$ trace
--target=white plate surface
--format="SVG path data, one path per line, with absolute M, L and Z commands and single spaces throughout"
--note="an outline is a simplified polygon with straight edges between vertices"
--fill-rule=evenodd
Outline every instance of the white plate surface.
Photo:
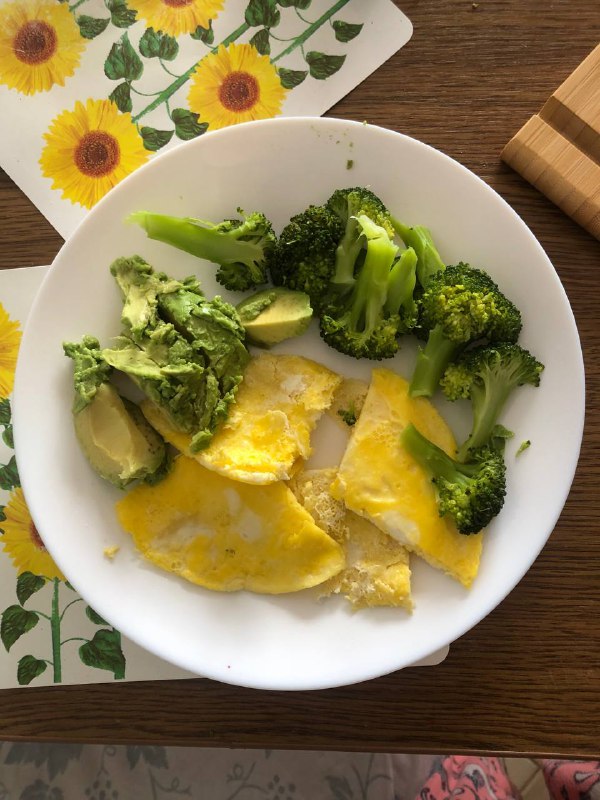
M 160 156 L 128 178 L 99 203 L 59 253 L 37 297 L 25 330 L 17 370 L 15 394 L 15 439 L 22 482 L 32 515 L 52 556 L 75 587 L 101 615 L 138 644 L 184 669 L 226 682 L 260 688 L 299 690 L 345 685 L 385 674 L 416 662 L 456 639 L 490 612 L 509 593 L 533 563 L 553 529 L 568 494 L 578 458 L 584 417 L 584 374 L 577 330 L 565 292 L 548 258 L 522 220 L 492 189 L 455 161 L 428 146 L 390 130 L 340 120 L 296 118 L 245 124 L 206 135 Z M 398 216 L 411 224 L 428 224 L 445 262 L 467 261 L 488 270 L 524 314 L 521 342 L 546 364 L 540 389 L 522 388 L 513 395 L 502 421 L 517 434 L 507 449 L 508 493 L 505 508 L 487 531 L 480 572 L 470 592 L 415 558 L 412 563 L 415 612 L 379 608 L 353 613 L 341 598 L 318 603 L 311 592 L 275 597 L 246 593 L 218 594 L 195 587 L 142 561 L 115 520 L 114 503 L 121 494 L 94 475 L 78 448 L 71 423 L 72 364 L 62 353 L 62 343 L 91 332 L 105 342 L 119 331 L 120 299 L 108 268 L 114 257 L 139 253 L 157 268 L 179 277 L 199 272 L 207 295 L 228 294 L 212 279 L 213 269 L 190 256 L 146 238 L 142 230 L 122 222 L 130 212 L 141 209 L 217 220 L 235 215 L 236 208 L 264 210 L 279 232 L 290 217 L 311 203 L 324 201 L 334 188 L 368 184 Z M 368 378 L 372 364 L 347 358 L 324 346 L 314 327 L 303 337 L 280 346 L 279 350 L 304 354 L 350 376 Z M 317 430 L 315 464 L 331 464 L 340 452 L 333 430 Z M 459 438 L 469 430 L 469 406 L 437 401 Z M 416 351 L 411 341 L 387 366 L 409 376 Z M 533 446 L 515 460 L 514 451 L 522 439 L 531 438 Z M 122 548 L 113 562 L 102 556 L 105 546 Z

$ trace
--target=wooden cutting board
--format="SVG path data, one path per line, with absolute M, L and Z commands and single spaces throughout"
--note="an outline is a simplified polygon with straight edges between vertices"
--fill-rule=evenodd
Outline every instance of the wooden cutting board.
M 595 237 L 600 240 L 600 46 L 599 44 L 549 98 L 539 113 L 534 115 L 507 144 L 500 155 L 502 159 Z

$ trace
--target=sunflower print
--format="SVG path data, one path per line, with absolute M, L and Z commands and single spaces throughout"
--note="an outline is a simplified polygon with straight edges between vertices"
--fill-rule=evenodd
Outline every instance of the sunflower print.
M 28 571 L 36 575 L 45 577 L 49 579 L 57 578 L 61 580 L 66 580 L 54 562 L 46 549 L 28 510 L 21 487 L 12 492 L 8 503 L 4 508 L 5 519 L 1 524 L 4 533 L 0 538 L 0 544 L 11 560 L 16 569 L 18 574 Z
M 72 76 L 79 64 L 85 44 L 73 15 L 66 4 L 60 4 L 52 0 L 17 0 L 0 6 L 0 83 L 25 95 L 29 95 L 50 90 L 55 85 L 64 86 L 66 78 Z
M 121 113 L 115 104 L 108 100 L 98 100 L 88 99 L 85 104 L 77 100 L 73 111 L 65 110 L 55 117 L 44 137 L 46 141 L 40 160 L 43 175 L 53 181 L 52 188 L 62 191 L 62 197 L 85 207 L 90 208 L 121 180 L 147 161 L 150 153 L 144 148 L 142 139 L 129 113 Z
M 136 11 L 138 18 L 144 19 L 147 26 L 175 37 L 180 35 L 193 33 L 197 27 L 208 28 L 211 20 L 215 18 L 222 9 L 224 4 L 224 0 L 128 0 L 128 6 Z
M 232 44 L 227 47 L 221 45 L 216 52 L 205 56 L 199 63 L 194 71 L 188 97 L 189 108 L 213 129 L 221 128 L 241 122 L 270 118 L 278 115 L 287 92 L 281 84 L 277 71 L 267 56 L 261 55 L 249 44 Z
M 0 304 L 0 397 L 5 398 L 12 392 L 14 381 L 14 376 L 18 351 L 21 339 L 21 331 L 19 322 L 11 320 L 4 307 Z

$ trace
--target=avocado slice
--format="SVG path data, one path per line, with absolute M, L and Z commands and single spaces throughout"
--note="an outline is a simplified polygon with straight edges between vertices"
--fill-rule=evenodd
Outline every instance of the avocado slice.
M 258 346 L 268 348 L 287 339 L 302 335 L 308 329 L 313 313 L 309 296 L 303 292 L 295 291 L 280 287 L 260 291 L 240 302 L 236 307 L 249 342 Z
M 98 474 L 118 487 L 123 488 L 136 479 L 149 479 L 163 467 L 167 458 L 165 443 L 156 431 L 149 425 L 136 405 L 121 397 L 111 383 L 102 383 L 97 387 L 94 398 L 81 410 L 74 413 L 74 423 L 76 434 L 83 451 L 91 465 Z

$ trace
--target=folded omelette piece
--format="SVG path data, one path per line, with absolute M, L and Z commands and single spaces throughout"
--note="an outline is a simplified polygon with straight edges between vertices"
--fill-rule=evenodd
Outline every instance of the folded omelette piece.
M 322 595 L 342 594 L 356 609 L 379 606 L 397 606 L 412 610 L 409 558 L 408 551 L 394 539 L 381 531 L 366 519 L 348 510 L 342 502 L 332 497 L 330 488 L 338 470 L 329 468 L 317 470 L 305 470 L 298 473 L 290 482 L 289 486 L 305 508 L 309 511 L 317 524 L 342 546 L 346 560 L 346 568 L 319 587 Z
M 248 590 L 259 593 L 276 594 L 297 591 L 315 586 L 331 578 L 343 569 L 345 562 L 342 547 L 314 523 L 313 518 L 300 504 L 286 485 L 280 482 L 267 486 L 253 486 L 233 481 L 203 467 L 197 461 L 184 456 L 178 456 L 169 475 L 157 485 L 140 484 L 116 504 L 119 523 L 130 534 L 142 555 L 160 567 L 208 589 L 220 591 Z
M 307 459 L 311 452 L 310 437 L 321 415 L 331 403 L 341 377 L 322 365 L 301 356 L 266 354 L 252 358 L 244 373 L 244 378 L 227 419 L 218 430 L 207 448 L 191 454 L 189 436 L 174 429 L 156 406 L 148 401 L 142 403 L 141 408 L 148 421 L 164 438 L 182 452 L 195 458 L 205 467 L 235 480 L 255 484 L 266 484 L 290 478 L 301 459 Z
M 450 455 L 455 454 L 456 444 L 447 425 L 432 404 L 426 398 L 411 398 L 408 393 L 408 382 L 395 373 L 385 369 L 375 369 L 363 408 L 355 426 L 332 487 L 333 496 L 344 501 L 348 508 L 370 520 L 382 530 L 430 563 L 469 587 L 477 574 L 481 555 L 482 534 L 462 536 L 449 518 L 439 516 L 434 485 L 426 473 L 400 445 L 400 432 L 410 421 L 427 437 Z

